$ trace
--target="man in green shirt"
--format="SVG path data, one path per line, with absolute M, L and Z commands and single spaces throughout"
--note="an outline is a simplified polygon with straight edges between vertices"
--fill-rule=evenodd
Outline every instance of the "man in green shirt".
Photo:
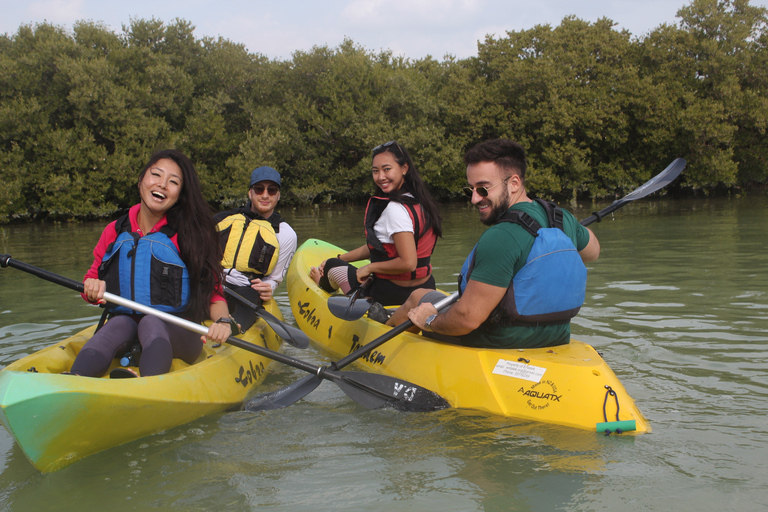
M 472 204 L 478 208 L 481 222 L 491 227 L 482 235 L 476 247 L 474 267 L 460 300 L 448 310 L 439 314 L 432 303 L 441 298 L 426 290 L 417 290 L 387 323 L 395 326 L 409 317 L 420 330 L 459 338 L 462 344 L 477 347 L 524 348 L 551 346 L 568 343 L 570 339 L 570 323 L 566 321 L 555 324 L 508 324 L 489 321 L 490 315 L 499 316 L 498 306 L 504 298 L 514 276 L 523 268 L 536 238 L 518 224 L 499 221 L 506 212 L 524 212 L 543 227 L 550 227 L 545 208 L 527 196 L 525 188 L 526 159 L 524 149 L 518 144 L 505 138 L 481 143 L 472 148 L 466 155 L 468 190 Z M 575 247 L 583 262 L 595 261 L 599 256 L 600 245 L 593 232 L 580 224 L 569 212 L 563 210 L 563 230 Z

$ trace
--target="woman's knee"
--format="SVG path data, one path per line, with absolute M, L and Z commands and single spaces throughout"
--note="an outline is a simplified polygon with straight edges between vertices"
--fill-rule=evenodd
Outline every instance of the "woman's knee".
M 158 338 L 169 338 L 168 325 L 165 321 L 156 316 L 149 315 L 145 316 L 139 321 L 137 330 L 140 343 L 145 340 L 152 340 Z

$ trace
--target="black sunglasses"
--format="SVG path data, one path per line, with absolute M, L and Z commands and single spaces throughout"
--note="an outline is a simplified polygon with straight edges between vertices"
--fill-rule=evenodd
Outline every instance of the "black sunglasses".
M 280 190 L 279 186 L 274 185 L 270 185 L 265 187 L 264 185 L 254 185 L 251 189 L 258 195 L 262 195 L 265 189 L 266 189 L 269 195 L 272 196 L 276 195 Z
M 378 152 L 380 152 L 389 147 L 394 145 L 399 151 L 402 157 L 402 151 L 400 151 L 400 146 L 398 142 L 394 140 L 392 140 L 377 146 L 372 150 L 372 152 L 375 156 Z
M 482 187 L 465 187 L 462 189 L 464 193 L 468 198 L 472 198 L 474 190 L 482 197 L 487 197 L 491 189 L 509 180 L 511 176 L 494 185 L 490 187 L 480 186 Z

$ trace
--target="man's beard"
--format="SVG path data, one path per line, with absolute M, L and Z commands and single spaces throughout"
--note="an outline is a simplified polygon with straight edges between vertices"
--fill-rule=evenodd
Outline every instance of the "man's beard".
M 494 204 L 492 203 L 490 211 L 487 217 L 481 217 L 481 222 L 486 225 L 490 226 L 496 224 L 511 206 L 509 193 L 505 186 L 504 193 L 500 197 L 498 203 Z

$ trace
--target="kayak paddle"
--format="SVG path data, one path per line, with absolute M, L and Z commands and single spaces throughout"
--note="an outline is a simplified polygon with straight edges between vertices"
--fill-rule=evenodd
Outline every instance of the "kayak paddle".
M 677 178 L 686 166 L 686 160 L 682 158 L 677 158 L 666 168 L 660 173 L 639 187 L 622 198 L 615 201 L 610 205 L 599 212 L 595 212 L 589 217 L 581 221 L 582 226 L 587 226 L 595 222 L 599 222 L 607 215 L 617 210 L 632 201 L 643 198 L 663 188 Z
M 647 196 L 671 183 L 685 169 L 686 161 L 681 158 L 677 158 L 666 168 L 660 173 L 633 191 L 602 210 L 593 214 L 580 222 L 584 226 L 588 226 L 620 208 L 630 202 Z M 268 410 L 281 408 L 292 404 L 304 397 L 320 385 L 322 381 L 311 374 L 272 393 L 258 396 L 247 402 L 245 408 L 252 411 Z M 407 320 L 390 331 L 360 348 L 338 361 L 331 363 L 328 367 L 339 370 L 412 326 L 412 322 Z M 458 291 L 434 305 L 439 311 L 458 300 Z M 346 297 L 337 297 L 343 301 Z M 348 318 L 335 314 L 339 318 Z M 353 319 L 362 317 L 363 313 Z
M 261 305 L 257 305 L 247 299 L 227 286 L 223 286 L 225 294 L 240 302 L 247 307 L 253 310 L 254 314 L 262 319 L 284 340 L 293 346 L 301 349 L 305 349 L 309 347 L 310 341 L 306 334 L 299 329 L 284 322 L 269 312 Z
M 374 278 L 371 274 L 361 286 L 356 289 L 351 296 L 331 296 L 328 300 L 327 304 L 331 313 L 338 318 L 349 321 L 359 319 L 367 312 L 371 305 L 372 299 L 368 298 L 362 298 L 362 300 L 357 300 L 363 297 L 372 284 Z
M 427 389 L 397 378 L 365 372 L 338 372 L 314 365 L 231 336 L 227 340 L 228 344 L 269 358 L 307 372 L 319 378 L 333 381 L 348 396 L 365 407 L 372 409 L 388 406 L 401 410 L 418 412 L 443 409 L 450 406 L 442 397 Z M 204 326 L 107 292 L 103 295 L 106 301 L 146 314 L 152 315 L 191 331 L 203 335 L 207 334 L 208 329 Z M 13 259 L 8 254 L 0 254 L 0 266 L 4 268 L 10 266 L 67 288 L 83 293 L 83 284 L 70 279 Z
M 274 392 L 255 397 L 246 403 L 245 409 L 251 411 L 257 411 L 277 409 L 293 404 L 311 392 L 321 384 L 322 380 L 314 375 L 309 375 L 297 381 Z M 374 340 L 352 352 L 340 360 L 329 365 L 333 370 L 339 370 L 413 326 L 412 320 L 407 320 Z M 457 291 L 434 305 L 438 311 L 444 309 L 458 300 L 459 296 Z

